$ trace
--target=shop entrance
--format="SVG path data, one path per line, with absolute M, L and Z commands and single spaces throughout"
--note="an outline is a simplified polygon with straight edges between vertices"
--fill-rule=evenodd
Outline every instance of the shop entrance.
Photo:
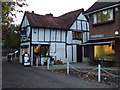
M 38 63 L 40 66 L 41 62 L 40 64 L 41 60 L 41 57 L 45 57 L 49 56 L 49 45 L 36 45 L 38 46 L 34 46 L 33 55 L 33 63 L 34 67 L 36 64 L 36 60 L 38 57 Z

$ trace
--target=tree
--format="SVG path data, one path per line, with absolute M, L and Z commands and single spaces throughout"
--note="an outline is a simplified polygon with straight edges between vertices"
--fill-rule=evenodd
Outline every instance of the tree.
M 19 26 L 11 25 L 9 29 L 8 28 L 9 32 L 7 35 L 7 37 L 5 37 L 3 41 L 4 45 L 3 48 L 8 49 L 8 48 L 15 49 L 19 49 L 20 44 L 19 46 L 20 41 L 20 37 Z
M 19 1 L 16 0 L 16 2 L 2 2 L 2 36 L 3 44 L 4 46 L 2 47 L 7 49 L 10 48 L 14 48 L 18 49 L 19 48 L 19 44 L 18 46 L 20 39 L 19 40 L 20 36 L 19 34 L 20 34 L 18 30 L 19 30 L 19 26 L 12 25 L 11 23 L 14 22 L 13 19 L 13 18 L 17 18 L 16 14 L 13 13 L 16 12 L 23 13 L 23 11 L 21 10 L 16 9 L 15 7 L 21 7 L 21 8 L 26 5 L 27 7 L 27 3 L 23 2 L 23 0 L 19 0 Z

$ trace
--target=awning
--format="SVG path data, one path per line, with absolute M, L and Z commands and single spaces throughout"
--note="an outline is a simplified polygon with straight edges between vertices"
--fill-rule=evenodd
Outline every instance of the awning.
M 120 38 L 109 38 L 111 39 L 106 39 L 94 40 L 90 40 L 82 44 L 83 45 L 101 45 L 110 44 L 111 42 L 111 41 L 119 39 Z

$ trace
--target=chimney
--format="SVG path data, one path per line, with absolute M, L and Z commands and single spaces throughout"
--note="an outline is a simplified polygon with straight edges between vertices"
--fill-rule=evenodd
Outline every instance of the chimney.
M 34 11 L 31 12 L 34 13 Z
M 45 14 L 45 16 L 49 16 L 53 17 L 53 14 L 49 13 L 51 14 Z

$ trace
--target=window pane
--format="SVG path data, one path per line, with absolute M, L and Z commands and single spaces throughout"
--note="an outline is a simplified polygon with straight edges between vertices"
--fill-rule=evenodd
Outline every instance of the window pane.
M 113 20 L 113 9 L 109 9 L 108 12 L 108 21 Z
M 77 32 L 76 33 L 76 39 L 81 39 L 81 33 Z
M 72 32 L 72 36 L 74 40 L 75 38 L 75 32 Z
M 101 12 L 99 12 L 97 13 L 98 17 L 97 19 L 98 23 L 101 23 L 102 22 L 101 17 Z
M 93 24 L 96 24 L 97 22 L 97 14 L 94 14 L 93 17 Z
M 102 12 L 102 22 L 106 22 L 107 20 L 107 10 L 103 11 Z
M 113 61 L 115 56 L 115 49 L 112 47 L 116 44 L 114 42 L 116 41 L 111 41 L 111 44 L 109 45 L 100 45 L 94 46 L 94 56 L 95 60 L 100 60 L 109 61 Z

